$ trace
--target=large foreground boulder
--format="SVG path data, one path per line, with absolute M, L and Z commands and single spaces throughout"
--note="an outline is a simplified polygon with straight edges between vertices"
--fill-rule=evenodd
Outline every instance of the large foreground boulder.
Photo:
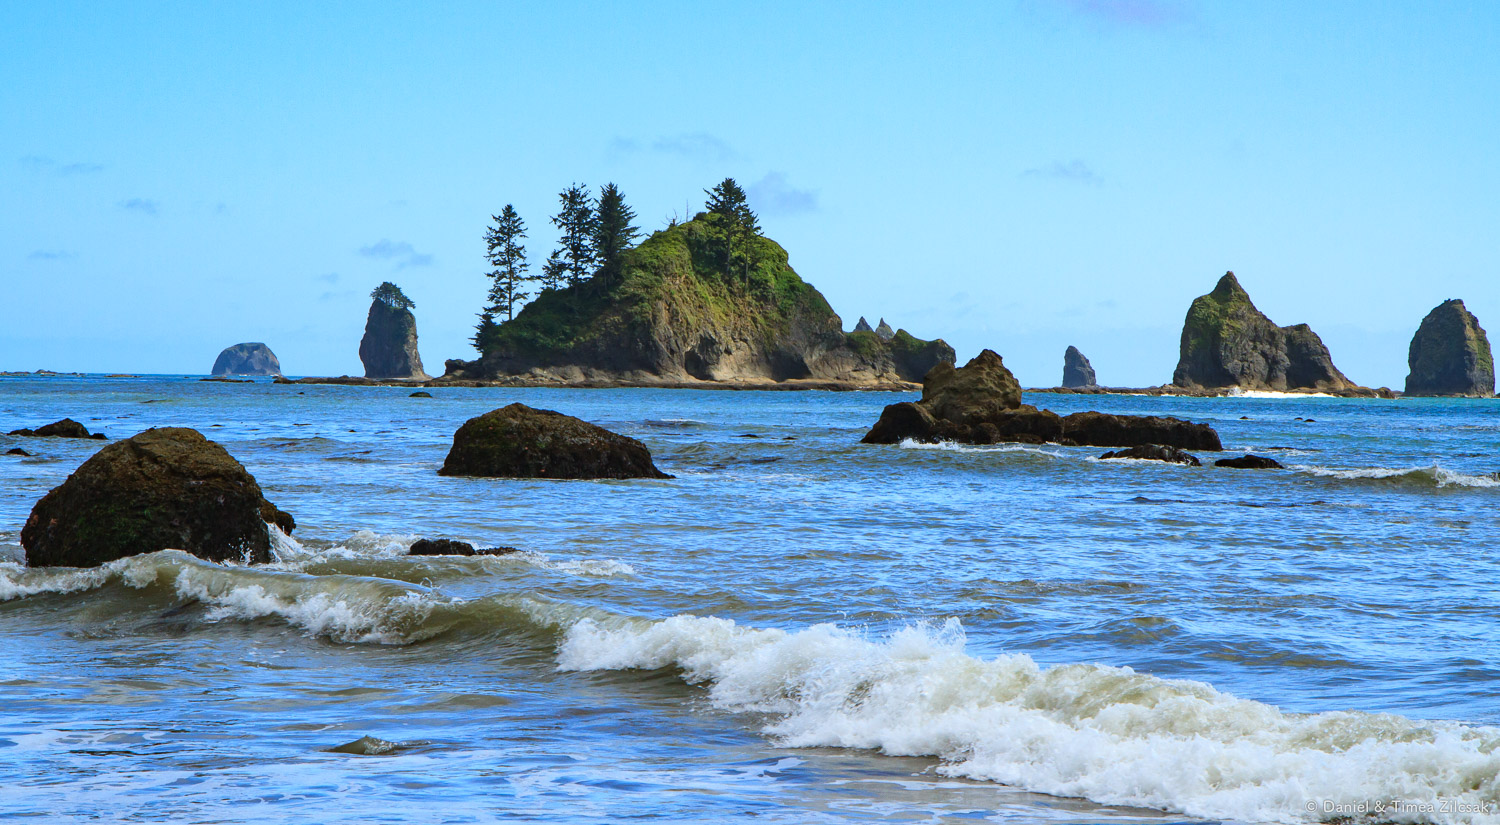
M 236 344 L 221 351 L 214 364 L 211 375 L 216 376 L 242 375 L 265 376 L 278 376 L 282 374 L 279 360 L 266 344 L 257 342 Z
M 1490 397 L 1495 395 L 1495 372 L 1492 351 L 1485 331 L 1474 316 L 1468 312 L 1462 300 L 1452 299 L 1440 304 L 1425 317 L 1410 344 L 1409 355 L 1410 373 L 1406 379 L 1405 394 L 1413 396 L 1459 396 Z
M 1256 308 L 1231 271 L 1224 274 L 1212 292 L 1194 299 L 1186 316 L 1180 342 L 1180 360 L 1173 377 L 1172 385 L 1185 388 L 1230 388 L 1282 391 L 1290 390 L 1345 391 L 1359 389 L 1334 366 L 1328 350 L 1319 337 L 1305 324 L 1280 328 Z
M 449 476 L 574 479 L 672 478 L 655 467 L 648 449 L 641 442 L 555 411 L 533 409 L 519 402 L 466 421 L 455 434 L 454 443 L 439 474 Z
M 44 425 L 33 430 L 24 428 L 10 431 L 10 435 L 29 437 L 53 437 L 98 439 L 102 440 L 108 438 L 102 433 L 90 433 L 84 425 L 70 418 L 66 418 L 59 421 Z
M 1021 387 L 998 354 L 986 349 L 958 370 L 941 363 L 926 375 L 921 401 L 889 404 L 862 443 L 893 444 L 909 439 L 920 442 L 950 441 L 977 444 L 1009 442 L 1118 447 L 1158 444 L 1187 449 L 1222 450 L 1218 434 L 1209 426 L 1167 417 L 1115 415 L 1095 412 L 1075 413 L 1065 417 L 1022 403 Z
M 1097 387 L 1096 374 L 1089 361 L 1075 346 L 1069 346 L 1065 352 L 1063 374 L 1061 386 L 1067 388 L 1090 388 Z
M 270 562 L 269 521 L 289 533 L 295 525 L 293 518 L 267 501 L 253 476 L 221 446 L 191 428 L 156 428 L 104 447 L 35 505 L 20 534 L 29 566 L 93 567 L 122 557 L 176 548 L 211 561 Z

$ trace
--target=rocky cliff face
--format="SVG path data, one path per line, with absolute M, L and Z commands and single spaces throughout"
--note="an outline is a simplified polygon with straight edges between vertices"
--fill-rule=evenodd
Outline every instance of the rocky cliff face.
M 1086 357 L 1075 346 L 1069 346 L 1065 352 L 1063 375 L 1061 387 L 1070 388 L 1088 388 L 1097 386 L 1096 375 L 1094 370 Z
M 211 374 L 215 376 L 237 375 L 276 376 L 282 374 L 278 359 L 272 351 L 263 343 L 240 343 L 224 349 L 216 359 Z
M 367 378 L 392 379 L 426 379 L 430 377 L 424 372 L 419 353 L 415 317 L 409 309 L 394 307 L 378 299 L 372 301 L 363 338 L 360 344 L 359 353 Z
M 754 383 L 806 379 L 862 385 L 919 381 L 935 364 L 953 364 L 954 350 L 941 340 L 922 341 L 901 330 L 884 342 L 872 331 L 842 332 L 843 324 L 820 293 L 791 270 L 785 250 L 769 238 L 755 238 L 755 266 L 735 265 L 726 272 L 716 242 L 716 215 L 699 215 L 695 220 L 657 232 L 625 256 L 617 276 L 600 275 L 574 286 L 545 292 L 483 342 L 484 355 L 474 362 L 449 361 L 446 380 L 514 378 L 569 383 L 622 381 L 643 383 L 712 382 Z
M 1409 355 L 1410 373 L 1406 380 L 1405 391 L 1406 395 L 1492 397 L 1495 393 L 1495 375 L 1493 357 L 1486 333 L 1461 300 L 1451 299 L 1437 306 L 1425 317 L 1410 344 Z
M 1173 385 L 1188 388 L 1224 388 L 1237 386 L 1245 389 L 1342 391 L 1358 388 L 1336 368 L 1326 347 L 1306 324 L 1280 328 L 1256 308 L 1231 271 L 1222 277 L 1212 292 L 1194 300 L 1187 314 L 1181 338 L 1179 363 L 1173 377 Z

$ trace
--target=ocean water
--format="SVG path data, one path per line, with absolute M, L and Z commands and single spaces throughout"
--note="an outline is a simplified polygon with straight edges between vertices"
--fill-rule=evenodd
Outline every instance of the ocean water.
M 437 388 L 429 401 L 397 388 L 201 383 L 189 377 L 0 378 L 0 431 L 72 417 L 117 438 L 159 425 L 193 426 L 225 446 L 299 522 L 270 567 L 221 566 L 169 550 L 83 571 L 23 567 L 18 532 L 32 506 L 102 443 L 1 437 L 38 455 L 0 458 L 0 817 L 122 822 L 1049 822 L 1500 822 L 1500 401 L 1028 395 L 1043 408 L 1174 415 L 1214 424 L 1229 449 L 1277 457 L 1288 471 L 1250 471 L 1097 460 L 1101 448 L 859 445 L 859 437 L 898 394 Z M 435 475 L 459 424 L 513 400 L 569 413 L 643 440 L 674 480 L 585 482 L 452 479 Z M 523 548 L 496 558 L 406 558 L 404 550 L 419 536 Z

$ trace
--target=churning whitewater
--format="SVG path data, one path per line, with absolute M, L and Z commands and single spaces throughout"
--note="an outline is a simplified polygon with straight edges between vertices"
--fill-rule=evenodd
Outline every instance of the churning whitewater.
M 1246 471 L 1100 459 L 1097 448 L 857 444 L 890 395 L 641 391 L 451 390 L 419 408 L 387 388 L 309 387 L 301 397 L 267 385 L 220 387 L 173 379 L 34 381 L 3 412 L 28 421 L 75 415 L 116 436 L 167 422 L 198 427 L 226 445 L 298 521 L 295 537 L 273 532 L 273 564 L 214 564 L 171 549 L 83 570 L 25 567 L 17 532 L 32 504 L 98 446 L 53 442 L 35 456 L 1 464 L 0 606 L 3 649 L 0 809 L 80 819 L 305 821 L 335 801 L 354 818 L 420 802 L 460 820 L 604 821 L 642 815 L 681 820 L 783 822 L 932 821 L 1183 822 L 1183 817 L 1258 822 L 1500 823 L 1500 645 L 1495 638 L 1498 469 L 1488 452 L 1500 431 L 1496 402 L 1088 396 L 1087 404 L 1212 422 L 1230 450 L 1280 456 L 1287 470 Z M 675 481 L 644 483 L 449 479 L 435 475 L 456 422 L 515 400 L 565 411 L 643 440 Z M 418 557 L 406 552 L 422 536 L 522 548 L 506 556 Z M 1082 401 L 1060 396 L 1028 399 L 1066 413 Z

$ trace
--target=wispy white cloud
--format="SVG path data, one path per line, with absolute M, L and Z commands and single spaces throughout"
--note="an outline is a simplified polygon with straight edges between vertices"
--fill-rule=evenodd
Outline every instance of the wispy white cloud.
M 783 172 L 770 172 L 760 180 L 749 185 L 745 190 L 753 208 L 765 214 L 792 214 L 816 211 L 818 207 L 818 193 L 814 190 L 798 188 L 791 186 Z
M 736 158 L 736 153 L 728 143 L 717 136 L 704 132 L 698 132 L 658 137 L 648 142 L 634 138 L 618 137 L 611 140 L 608 147 L 612 153 L 626 155 L 648 152 L 679 157 L 684 159 L 717 162 L 723 162 Z
M 397 269 L 430 265 L 433 261 L 433 255 L 417 252 L 409 242 L 393 242 L 387 239 L 382 239 L 378 242 L 359 248 L 359 254 L 366 257 L 392 261 Z
M 135 211 L 143 214 L 155 216 L 159 213 L 160 204 L 156 201 L 137 197 L 125 200 L 118 203 L 119 208 L 129 211 Z
M 1097 174 L 1082 160 L 1075 159 L 1069 162 L 1054 161 L 1046 165 L 1025 170 L 1021 175 L 1022 177 L 1068 181 L 1095 186 L 1101 186 L 1104 182 L 1102 177 Z

